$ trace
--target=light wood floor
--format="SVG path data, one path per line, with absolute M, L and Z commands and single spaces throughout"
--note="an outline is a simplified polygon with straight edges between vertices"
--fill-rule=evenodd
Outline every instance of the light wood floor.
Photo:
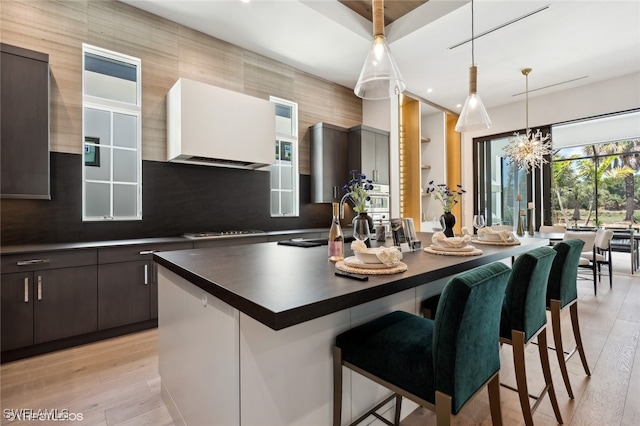
M 157 369 L 157 330 L 151 330 L 126 336 L 1 365 L 1 409 L 66 409 L 70 413 L 81 413 L 84 421 L 71 423 L 86 425 L 112 425 L 151 426 L 174 425 L 160 397 L 160 381 Z M 640 275 L 628 276 L 629 266 L 626 260 L 614 268 L 614 287 L 611 291 L 605 281 L 599 286 L 598 296 L 594 298 L 592 281 L 579 281 L 579 312 L 583 338 L 592 374 L 591 378 L 586 378 L 577 354 L 569 362 L 569 370 L 576 400 L 568 399 L 553 351 L 549 353 L 553 371 L 553 377 L 565 425 L 618 425 L 631 426 L 640 424 L 640 286 Z M 465 407 L 455 419 L 455 425 L 491 425 L 487 394 L 483 391 Z M 501 395 L 504 425 L 523 425 L 518 398 L 514 392 L 501 388 Z M 532 345 L 526 349 L 530 391 L 535 392 L 543 385 L 537 348 Z M 502 361 L 501 380 L 514 385 L 511 351 L 507 344 L 501 350 Z M 430 411 L 419 409 L 402 422 L 406 426 L 435 424 L 435 419 Z M 550 404 L 546 398 L 534 416 L 535 425 L 556 425 Z M 59 424 L 63 422 L 22 421 L 10 423 L 4 410 L 2 424 L 30 425 Z M 565 345 L 573 344 L 567 316 L 563 316 Z

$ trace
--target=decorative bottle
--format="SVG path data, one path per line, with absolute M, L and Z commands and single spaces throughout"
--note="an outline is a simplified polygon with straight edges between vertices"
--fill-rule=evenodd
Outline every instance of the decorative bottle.
M 332 203 L 333 211 L 333 217 L 328 239 L 328 256 L 330 261 L 335 262 L 343 259 L 344 253 L 344 238 L 340 223 L 339 203 Z

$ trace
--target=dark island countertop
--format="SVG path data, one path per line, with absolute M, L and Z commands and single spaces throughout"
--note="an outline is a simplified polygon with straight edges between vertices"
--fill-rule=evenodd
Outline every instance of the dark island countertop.
M 370 275 L 368 281 L 362 282 L 335 276 L 336 266 L 327 260 L 327 246 L 304 248 L 279 245 L 275 242 L 202 249 L 163 252 L 153 254 L 154 261 L 176 274 L 247 315 L 275 330 L 279 330 L 412 288 L 485 264 L 506 259 L 547 244 L 549 240 L 528 237 L 520 239 L 523 244 L 515 246 L 505 246 L 477 245 L 484 253 L 478 256 L 446 256 L 429 254 L 422 251 L 405 253 L 402 261 L 408 265 L 408 271 L 391 275 Z M 424 248 L 430 244 L 431 234 L 420 233 Z

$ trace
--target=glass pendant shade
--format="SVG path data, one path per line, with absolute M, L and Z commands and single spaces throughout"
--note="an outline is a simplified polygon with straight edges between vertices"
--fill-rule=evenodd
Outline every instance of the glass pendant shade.
M 477 93 L 477 68 L 474 64 L 470 69 L 470 74 L 469 93 L 455 127 L 455 131 L 459 132 L 468 131 L 473 131 L 482 130 L 490 128 L 492 123 L 479 95 Z
M 406 85 L 392 56 L 389 48 L 383 35 L 376 35 L 373 40 L 370 48 L 365 60 L 359 77 L 354 89 L 354 93 L 359 97 L 365 99 L 376 100 L 389 98 L 397 95 L 404 91 Z

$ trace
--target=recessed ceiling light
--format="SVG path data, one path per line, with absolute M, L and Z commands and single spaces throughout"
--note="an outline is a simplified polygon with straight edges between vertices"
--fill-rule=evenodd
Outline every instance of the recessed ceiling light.
M 457 103 L 456 108 L 461 108 L 462 106 L 462 104 L 458 104 Z
M 427 91 L 427 93 L 432 93 L 433 89 L 432 88 L 428 88 Z

